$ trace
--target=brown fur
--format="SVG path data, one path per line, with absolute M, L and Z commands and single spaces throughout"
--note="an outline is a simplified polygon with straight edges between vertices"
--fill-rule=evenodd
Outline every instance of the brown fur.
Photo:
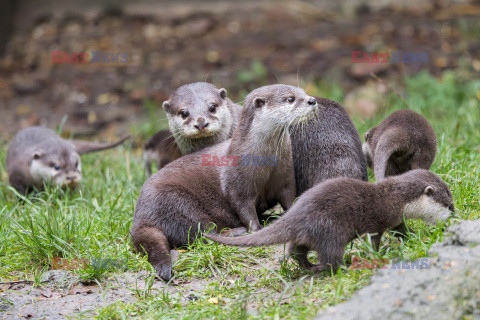
M 175 139 L 177 146 L 183 155 L 192 153 L 221 142 L 231 138 L 233 133 L 237 126 L 242 109 L 240 105 L 234 104 L 227 96 L 227 91 L 223 88 L 219 89 L 210 83 L 198 82 L 181 86 L 175 90 L 167 101 L 164 101 L 163 106 L 169 120 L 170 129 Z M 214 113 L 210 109 L 211 105 L 216 107 Z M 188 112 L 186 117 L 181 116 L 182 112 Z
M 434 218 L 444 219 L 453 212 L 453 201 L 448 186 L 436 175 L 426 170 L 415 170 L 396 177 L 391 177 L 377 184 L 373 184 L 350 178 L 338 178 L 328 180 L 308 190 L 297 200 L 290 210 L 271 225 L 250 235 L 231 238 L 207 234 L 205 237 L 223 244 L 239 246 L 261 246 L 285 243 L 289 243 L 288 249 L 289 254 L 293 254 L 303 268 L 321 270 L 332 268 L 334 272 L 342 262 L 345 246 L 360 235 L 371 233 L 375 234 L 372 238 L 374 247 L 378 249 L 383 232 L 402 223 L 405 213 L 405 218 L 429 218 L 433 223 Z M 406 205 L 414 202 L 424 195 L 433 200 L 441 209 L 432 206 L 422 213 L 415 217 L 410 211 L 406 214 Z M 312 265 L 307 258 L 307 253 L 311 250 L 318 252 L 319 265 Z
M 435 158 L 437 147 L 436 137 L 435 132 L 426 119 L 419 114 L 409 110 L 398 110 L 393 113 L 376 127 L 369 130 L 365 135 L 364 151 L 368 165 L 374 169 L 376 181 L 379 182 L 389 176 L 401 174 L 409 170 L 418 169 L 429 169 Z M 401 236 L 412 231 L 406 224 L 401 224 L 399 227 L 394 229 Z
M 256 230 L 260 227 L 256 213 L 279 202 L 288 208 L 295 197 L 295 188 L 288 136 L 284 130 L 301 116 L 313 113 L 316 104 L 299 88 L 281 85 L 275 85 L 256 89 L 247 96 L 239 125 L 232 139 L 183 157 L 169 164 L 147 180 L 142 188 L 135 211 L 131 233 L 134 245 L 139 250 L 148 253 L 150 261 L 161 278 L 168 281 L 171 277 L 171 259 L 169 253 L 169 249 L 194 242 L 197 234 L 215 225 L 217 232 L 225 228 L 240 228 L 251 227 Z M 237 152 L 244 152 L 248 154 L 260 154 L 273 150 L 280 155 L 278 166 L 266 167 L 223 167 L 202 165 L 202 154 L 216 155 L 220 157 L 228 155 L 237 156 Z M 283 99 L 293 95 L 297 97 L 295 104 L 288 105 Z M 264 130 L 262 137 L 253 139 L 251 135 L 259 134 L 258 130 Z M 260 126 L 257 122 L 268 118 L 271 123 L 264 123 Z M 284 113 L 286 106 L 293 109 L 288 113 Z M 277 183 L 281 176 L 282 183 Z
M 435 158 L 437 148 L 437 144 L 435 132 L 427 120 L 419 114 L 409 110 L 400 110 L 393 113 L 376 127 L 369 130 L 365 136 L 365 153 L 369 166 L 373 167 L 375 175 L 377 181 L 381 181 L 386 177 L 403 173 L 409 170 L 418 169 L 429 169 Z
M 293 162 L 297 187 L 297 196 L 319 183 L 328 179 L 338 177 L 348 177 L 368 181 L 367 168 L 365 157 L 362 152 L 362 147 L 360 137 L 353 123 L 342 106 L 334 101 L 323 98 L 316 98 L 319 107 L 316 116 L 293 129 L 291 133 Z
M 112 148 L 124 142 L 129 136 L 124 137 L 116 142 L 112 143 L 100 143 L 85 141 L 63 139 L 52 130 L 47 128 L 34 126 L 20 130 L 9 145 L 6 161 L 7 170 L 10 184 L 21 194 L 26 194 L 30 189 L 34 188 L 41 189 L 45 182 L 55 182 L 65 187 L 74 187 L 81 181 L 81 171 L 80 154 L 94 152 Z M 48 177 L 41 177 L 32 175 L 32 167 L 41 165 L 44 171 L 49 169 Z M 63 182 L 59 182 L 60 177 Z
M 173 136 L 169 130 L 160 130 L 147 140 L 144 146 L 144 152 L 143 156 L 146 175 L 148 177 L 151 175 L 152 165 L 154 162 L 156 165 L 158 171 L 169 163 L 181 157 L 182 155 L 177 145 Z

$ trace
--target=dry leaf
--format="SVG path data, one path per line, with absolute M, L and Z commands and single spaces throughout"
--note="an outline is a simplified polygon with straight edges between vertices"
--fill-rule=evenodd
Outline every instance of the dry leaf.
M 207 301 L 213 304 L 218 304 L 219 302 L 218 298 L 217 297 L 213 297 L 211 298 Z

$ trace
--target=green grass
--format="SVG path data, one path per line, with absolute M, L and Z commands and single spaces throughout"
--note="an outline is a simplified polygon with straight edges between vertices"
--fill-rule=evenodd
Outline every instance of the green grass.
M 337 274 L 312 277 L 290 261 L 280 264 L 278 260 L 278 248 L 261 248 L 243 249 L 201 242 L 183 249 L 174 267 L 176 280 L 187 281 L 203 280 L 207 284 L 192 295 L 181 284 L 172 292 L 152 290 L 152 269 L 145 258 L 133 252 L 128 234 L 137 197 L 144 180 L 141 153 L 126 146 L 117 149 L 81 157 L 85 176 L 81 187 L 73 193 L 51 188 L 27 199 L 18 199 L 6 183 L 6 174 L 1 175 L 0 196 L 0 281 L 23 279 L 36 280 L 41 273 L 50 268 L 52 256 L 70 259 L 87 259 L 92 262 L 87 268 L 74 271 L 80 279 L 100 282 L 113 273 L 149 271 L 148 288 L 135 291 L 136 300 L 133 304 L 119 302 L 95 311 L 93 315 L 101 319 L 153 318 L 222 319 L 250 319 L 311 318 L 321 309 L 348 299 L 354 291 L 367 284 L 374 270 L 340 270 Z M 375 119 L 353 119 L 361 135 L 396 109 L 409 108 L 422 113 L 432 124 L 438 136 L 439 149 L 432 170 L 440 175 L 451 187 L 459 219 L 475 219 L 479 218 L 480 131 L 480 81 L 461 82 L 451 73 L 445 73 L 438 79 L 423 73 L 404 79 L 398 94 L 394 92 L 385 94 L 384 103 Z M 417 232 L 402 242 L 388 234 L 383 237 L 380 253 L 373 252 L 369 244 L 358 240 L 346 247 L 345 261 L 350 262 L 352 257 L 393 259 L 398 257 L 412 259 L 426 256 L 431 245 L 443 238 L 443 227 L 430 227 L 417 220 L 408 223 Z M 144 122 L 131 132 L 143 139 L 166 122 L 155 120 L 156 108 L 152 103 L 146 102 L 150 114 L 149 121 Z M 336 84 L 320 83 L 309 89 L 310 93 L 342 101 L 344 94 L 342 88 Z M 0 172 L 5 172 L 6 143 L 0 151 Z M 237 102 L 244 97 L 234 97 Z

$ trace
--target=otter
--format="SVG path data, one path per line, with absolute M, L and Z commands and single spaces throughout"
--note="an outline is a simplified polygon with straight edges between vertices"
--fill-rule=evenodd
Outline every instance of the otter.
M 249 228 L 256 230 L 260 229 L 257 213 L 280 202 L 286 211 L 291 205 L 295 196 L 295 185 L 288 128 L 314 116 L 317 106 L 316 100 L 297 87 L 282 85 L 272 85 L 256 89 L 247 96 L 238 126 L 231 139 L 189 155 L 185 155 L 167 165 L 148 179 L 142 187 L 135 210 L 131 231 L 132 240 L 136 250 L 147 252 L 149 261 L 160 277 L 166 281 L 172 278 L 172 263 L 169 249 L 192 243 L 198 234 L 214 225 L 216 231 L 228 228 L 232 229 L 231 234 L 242 234 Z M 270 165 L 261 166 L 243 165 L 239 161 L 240 157 L 251 154 L 266 157 L 277 156 L 277 162 Z
M 342 263 L 345 246 L 357 237 L 367 233 L 374 233 L 372 240 L 373 247 L 378 250 L 383 232 L 400 225 L 406 219 L 420 219 L 430 224 L 445 220 L 455 212 L 451 193 L 446 183 L 433 173 L 423 169 L 417 169 L 398 176 L 393 176 L 374 184 L 350 178 L 334 178 L 317 185 L 305 192 L 286 213 L 270 225 L 253 234 L 232 238 L 208 234 L 203 234 L 207 238 L 226 245 L 253 247 L 287 243 L 287 255 L 293 255 L 302 268 L 314 271 L 331 270 L 335 272 Z M 317 251 L 319 264 L 314 265 L 306 258 L 310 250 Z
M 166 113 L 171 131 L 180 151 L 182 155 L 186 155 L 229 139 L 232 135 L 238 124 L 242 108 L 240 105 L 234 104 L 231 100 L 227 98 L 227 91 L 223 88 L 219 89 L 212 84 L 203 82 L 198 82 L 181 86 L 177 88 L 167 101 L 164 101 L 162 106 Z
M 330 178 L 345 177 L 368 181 L 366 157 L 362 154 L 362 146 L 359 134 L 347 113 L 341 105 L 331 100 L 316 97 L 319 107 L 315 117 L 291 130 L 292 152 L 298 196 L 315 185 Z
M 373 168 L 376 181 L 381 181 L 388 176 L 397 175 L 413 169 L 429 169 L 435 159 L 437 148 L 437 143 L 435 131 L 426 119 L 419 114 L 409 110 L 398 110 L 393 113 L 376 127 L 369 129 L 365 135 L 365 142 L 363 146 L 363 150 L 369 166 Z
M 14 188 L 21 194 L 26 194 L 29 189 L 34 187 L 40 190 L 43 186 L 45 182 L 64 187 L 75 187 L 82 180 L 81 169 L 80 154 L 94 152 L 103 150 L 117 146 L 130 137 L 126 136 L 116 142 L 108 144 L 74 140 L 64 140 L 52 130 L 47 128 L 34 126 L 23 129 L 18 132 L 12 141 L 8 149 L 6 163 L 9 180 L 10 185 Z
M 144 161 L 145 173 L 146 177 L 151 176 L 152 171 L 152 164 L 155 163 L 158 170 L 162 168 L 169 163 L 177 159 L 182 156 L 173 136 L 169 130 L 160 130 L 147 140 L 144 146 L 143 161 Z

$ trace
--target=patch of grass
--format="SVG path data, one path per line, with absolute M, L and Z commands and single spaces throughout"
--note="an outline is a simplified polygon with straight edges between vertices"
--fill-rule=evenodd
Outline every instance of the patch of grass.
M 341 269 L 334 275 L 324 274 L 313 277 L 290 260 L 279 264 L 282 247 L 253 248 L 245 249 L 220 245 L 209 241 L 197 241 L 193 245 L 182 248 L 174 268 L 175 279 L 180 285 L 160 290 L 153 288 L 154 279 L 153 270 L 144 257 L 132 251 L 129 233 L 135 205 L 144 177 L 140 152 L 123 145 L 113 150 L 82 156 L 84 179 L 80 188 L 72 193 L 50 188 L 25 200 L 17 199 L 7 184 L 6 176 L 2 175 L 0 191 L 0 280 L 37 279 L 50 265 L 53 256 L 71 259 L 86 259 L 90 261 L 88 268 L 75 271 L 80 279 L 100 282 L 113 273 L 148 271 L 145 289 L 131 289 L 136 300 L 130 303 L 118 302 L 93 312 L 98 319 L 162 318 L 167 319 L 209 319 L 311 318 L 321 309 L 345 301 L 358 289 L 367 285 L 374 270 Z M 438 136 L 438 155 L 432 167 L 451 187 L 458 216 L 451 224 L 461 219 L 479 219 L 480 177 L 480 135 L 477 130 L 480 119 L 480 81 L 461 82 L 453 73 L 448 72 L 438 79 L 425 73 L 405 78 L 402 96 L 392 92 L 385 95 L 385 103 L 388 107 L 372 119 L 353 119 L 361 136 L 395 110 L 409 108 L 422 113 L 432 124 Z M 369 242 L 357 240 L 346 246 L 344 261 L 350 264 L 354 256 L 366 259 L 417 259 L 426 256 L 432 244 L 443 239 L 443 226 L 430 227 L 419 221 L 408 221 L 416 233 L 402 240 L 387 234 L 383 237 L 380 253 L 374 252 Z M 151 111 L 150 119 L 137 126 L 132 126 L 132 134 L 144 139 L 167 123 L 157 120 L 159 106 L 147 103 Z M 342 102 L 344 95 L 341 86 L 333 83 L 317 83 L 308 92 Z M 0 172 L 5 172 L 6 145 L 0 151 Z M 375 180 L 370 170 L 370 180 Z

